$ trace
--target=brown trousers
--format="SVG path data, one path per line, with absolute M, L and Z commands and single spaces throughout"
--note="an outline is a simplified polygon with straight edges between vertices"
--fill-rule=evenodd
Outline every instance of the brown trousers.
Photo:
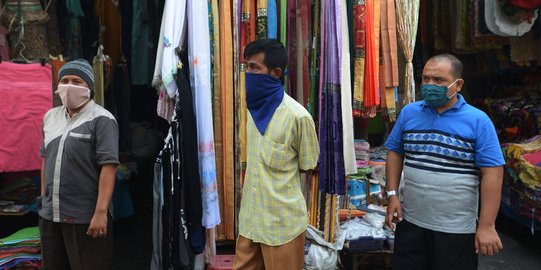
M 43 267 L 44 270 L 94 270 L 98 269 L 103 270 L 107 270 L 112 269 L 113 249 L 113 227 L 111 215 L 108 216 L 107 235 L 105 238 L 92 238 L 86 234 L 89 224 L 79 224 L 57 223 L 39 217 L 39 226 L 42 245 Z
M 236 255 L 233 269 L 238 270 L 259 270 L 263 269 L 268 270 L 299 270 L 303 269 L 304 263 L 304 253 L 305 233 L 303 232 L 293 240 L 285 244 L 278 246 L 271 246 L 260 243 L 256 243 L 251 240 L 239 235 L 236 246 Z

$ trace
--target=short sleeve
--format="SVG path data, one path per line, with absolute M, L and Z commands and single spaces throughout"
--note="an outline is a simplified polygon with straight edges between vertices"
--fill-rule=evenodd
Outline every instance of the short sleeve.
M 404 123 L 406 116 L 406 110 L 402 110 L 402 113 L 400 113 L 398 118 L 393 127 L 389 136 L 384 145 L 388 150 L 395 152 L 402 155 L 404 152 L 403 134 L 404 130 Z
M 482 121 L 476 135 L 475 153 L 476 165 L 479 167 L 493 167 L 505 165 L 505 162 L 499 141 L 494 126 L 487 116 L 484 117 Z
M 96 119 L 96 158 L 98 165 L 111 164 L 119 164 L 118 152 L 119 146 L 119 134 L 118 125 L 115 119 L 110 118 L 102 116 Z
M 297 151 L 299 159 L 299 169 L 305 171 L 314 169 L 317 165 L 318 160 L 319 156 L 319 145 L 315 129 L 315 125 L 311 117 L 307 116 L 308 117 L 303 117 L 297 120 L 297 138 L 293 142 L 293 148 Z

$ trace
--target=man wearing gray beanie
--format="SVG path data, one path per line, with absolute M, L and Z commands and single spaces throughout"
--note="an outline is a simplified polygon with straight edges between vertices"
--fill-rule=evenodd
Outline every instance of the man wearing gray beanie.
M 51 109 L 45 114 L 43 124 L 43 139 L 39 154 L 43 157 L 41 176 L 41 195 L 37 201 L 43 260 L 43 269 L 112 269 L 113 240 L 111 199 L 115 181 L 116 167 L 119 163 L 118 154 L 119 131 L 117 122 L 112 114 L 92 100 L 94 79 L 93 70 L 89 63 L 83 58 L 66 63 L 60 70 L 57 93 L 60 97 L 63 105 Z

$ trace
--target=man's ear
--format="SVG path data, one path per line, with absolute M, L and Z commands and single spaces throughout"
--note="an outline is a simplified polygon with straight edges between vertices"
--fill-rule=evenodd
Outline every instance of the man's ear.
M 460 92 L 463 88 L 464 84 L 464 80 L 462 79 L 458 79 L 456 83 L 456 87 L 458 92 Z
M 282 78 L 283 72 L 281 68 L 275 68 L 271 70 L 270 74 L 275 77 L 275 78 L 280 79 Z

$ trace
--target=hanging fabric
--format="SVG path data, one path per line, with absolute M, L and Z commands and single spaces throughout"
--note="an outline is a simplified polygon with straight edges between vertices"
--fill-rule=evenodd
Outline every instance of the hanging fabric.
M 287 47 L 285 47 L 288 55 L 287 74 L 287 87 L 285 87 L 285 91 L 291 96 L 299 102 L 302 103 L 302 82 L 297 78 L 302 78 L 301 70 L 298 69 L 302 67 L 302 55 L 298 55 L 298 51 L 302 49 L 297 47 L 301 29 L 300 22 L 300 17 L 297 13 L 296 0 L 287 1 L 288 6 L 287 9 Z M 298 67 L 299 63 L 301 66 Z
M 395 0 L 396 7 L 397 27 L 399 35 L 399 41 L 403 51 L 406 61 L 406 65 L 405 70 L 406 70 L 404 87 L 405 93 L 403 103 L 407 104 L 415 101 L 415 83 L 413 75 L 413 63 L 412 65 L 413 54 L 415 46 L 419 14 L 419 5 L 420 0 Z
M 380 103 L 379 94 L 379 32 L 380 19 L 379 14 L 380 7 L 379 0 L 368 0 L 365 2 L 366 6 L 366 37 L 365 62 L 364 95 L 364 104 L 362 116 L 366 118 L 375 116 L 377 107 Z
M 310 56 L 312 40 L 311 34 L 312 30 L 311 19 L 311 0 L 300 0 L 300 4 L 301 32 L 302 45 L 299 47 L 302 48 L 302 70 L 303 90 L 303 100 L 302 104 L 305 108 L 308 107 L 309 98 L 310 94 Z
M 288 24 L 288 1 L 296 1 L 294 0 L 280 0 L 280 13 L 279 11 L 280 17 L 280 42 L 283 44 L 285 48 L 288 48 L 289 44 L 288 43 L 288 32 L 290 28 Z M 283 78 L 284 88 L 285 92 L 289 93 L 288 90 L 288 81 L 289 81 L 287 72 L 285 72 Z
M 225 203 L 224 216 L 227 219 L 223 221 L 226 227 L 226 236 L 230 241 L 235 239 L 235 167 L 235 131 L 234 96 L 234 92 L 233 71 L 230 67 L 234 65 L 233 56 L 233 47 L 231 17 L 231 5 L 229 1 L 220 1 L 220 54 L 221 66 L 225 68 L 220 69 L 221 102 L 222 120 L 222 140 L 223 162 L 223 177 L 222 181 L 225 189 L 224 198 Z
M 321 59 L 320 108 L 319 128 L 320 150 L 320 174 L 319 189 L 330 194 L 345 194 L 345 177 L 343 136 L 340 75 L 341 51 L 342 42 L 341 37 L 341 1 L 322 0 Z
M 165 86 L 162 81 L 162 71 L 164 55 L 164 37 L 165 25 L 166 21 L 165 19 L 166 11 L 164 8 L 163 14 L 163 18 L 161 22 L 160 32 L 158 41 L 157 46 L 157 51 L 156 56 L 154 73 L 152 81 L 152 86 L 157 90 L 158 94 L 157 111 L 157 115 L 161 117 L 169 122 L 171 122 L 174 110 L 174 101 L 166 92 Z
M 27 61 L 39 60 L 41 58 L 45 58 L 49 56 L 49 51 L 47 45 L 47 23 L 50 19 L 48 15 L 43 9 L 39 0 L 28 0 L 24 1 L 18 0 L 7 0 L 2 10 L 4 12 L 1 19 L 4 25 L 8 26 L 8 33 L 10 45 L 11 58 L 14 59 L 18 58 Z
M 233 62 L 233 84 L 234 86 L 231 92 L 233 92 L 234 102 L 233 112 L 234 116 L 234 163 L 234 184 L 232 188 L 233 192 L 226 203 L 228 205 L 232 205 L 234 210 L 232 220 L 227 221 L 234 225 L 229 229 L 233 231 L 233 236 L 235 236 L 235 225 L 236 215 L 240 210 L 240 197 L 242 185 L 241 183 L 242 179 L 241 151 L 239 133 L 239 122 L 241 125 L 240 112 L 240 87 L 241 83 L 240 78 L 240 48 L 240 27 L 242 8 L 242 4 L 240 0 L 232 0 L 230 8 L 232 11 L 232 41 L 233 57 L 231 61 Z
M 342 1 L 340 10 L 342 23 L 341 31 L 340 35 L 342 36 L 341 61 L 341 76 L 340 80 L 342 97 L 341 100 L 342 118 L 343 128 L 343 146 L 345 173 L 348 175 L 357 173 L 357 169 L 355 153 L 353 144 L 354 136 L 353 130 L 354 130 L 353 124 L 351 88 L 351 78 L 349 40 L 349 33 L 347 21 L 347 6 L 346 0 L 340 0 Z
M 147 1 L 141 0 L 133 0 L 132 32 L 131 30 L 131 44 L 127 44 L 131 47 L 131 54 L 130 58 L 131 66 L 131 81 L 133 85 L 147 85 L 149 82 L 149 69 L 148 65 L 149 59 L 149 36 L 150 32 L 149 17 L 147 5 Z
M 105 53 L 111 58 L 111 66 L 116 66 L 121 61 L 125 61 L 121 54 L 121 26 L 120 15 L 118 5 L 115 5 L 112 1 L 104 0 L 98 0 L 94 2 L 94 9 L 100 21 L 100 26 L 107 31 L 101 31 L 99 41 L 104 47 Z
M 208 22 L 208 7 L 206 2 L 195 0 L 188 0 L 186 12 L 189 23 L 188 26 L 188 60 L 191 74 L 190 75 L 191 88 L 194 95 L 197 124 L 197 131 L 199 151 L 199 167 L 201 178 L 201 188 L 203 196 L 203 225 L 207 228 L 212 228 L 220 223 L 220 219 L 218 199 L 216 179 L 216 174 L 212 111 L 210 87 L 210 46 Z
M 105 90 L 104 62 L 106 61 L 105 55 L 103 53 L 103 46 L 99 45 L 97 53 L 93 60 L 94 85 L 94 101 L 101 106 L 105 108 L 105 98 L 104 94 Z
M 268 38 L 273 39 L 277 39 L 278 35 L 278 21 L 277 4 L 277 0 L 268 0 L 268 17 L 267 26 Z
M 163 39 L 160 40 L 159 46 L 163 46 L 163 56 L 161 62 L 161 74 L 162 81 L 167 93 L 171 97 L 175 97 L 177 88 L 174 81 L 174 72 L 176 72 L 178 63 L 178 59 L 175 55 L 175 49 L 185 43 L 186 35 L 186 0 L 166 0 L 164 10 L 164 15 L 162 19 L 164 28 L 163 33 Z M 193 38 L 188 39 L 192 40 Z
M 209 24 L 211 27 L 211 47 L 213 62 L 212 68 L 213 82 L 213 108 L 214 134 L 216 169 L 218 194 L 220 205 L 220 219 L 225 222 L 225 203 L 224 198 L 225 188 L 223 179 L 224 173 L 223 163 L 224 161 L 223 147 L 222 124 L 223 121 L 221 107 L 222 94 L 221 85 L 221 79 L 220 75 L 222 70 L 221 63 L 220 21 L 220 17 L 218 4 L 218 0 L 211 0 L 210 5 L 212 20 Z M 226 239 L 224 222 L 216 227 L 216 234 L 213 234 L 220 240 Z M 207 236 L 210 234 L 207 231 Z
M 354 37 L 355 50 L 354 51 L 354 74 L 353 85 L 354 91 L 353 100 L 353 115 L 356 117 L 360 117 L 363 109 L 364 95 L 365 62 L 366 34 L 366 5 L 364 0 L 355 0 L 353 7 Z
M 396 24 L 396 17 L 394 0 L 381 0 L 381 39 L 383 63 L 383 69 L 380 75 L 384 79 L 383 83 L 380 83 L 380 90 L 382 94 L 382 107 L 384 116 L 391 122 L 396 121 L 395 88 L 399 86 L 398 69 L 397 49 Z M 385 106 L 383 106 L 383 102 L 385 102 Z
M 313 12 L 312 21 L 313 28 L 312 33 L 311 53 L 310 70 L 310 93 L 308 109 L 314 121 L 317 121 L 319 113 L 319 104 L 318 100 L 319 86 L 319 58 L 320 45 L 319 41 L 320 33 L 320 0 L 315 0 L 313 7 L 312 14 Z
M 266 38 L 268 34 L 267 29 L 268 10 L 267 7 L 267 0 L 257 0 L 257 38 L 259 39 Z
M 18 64 L 2 61 L 0 65 L 0 116 L 0 160 L 0 172 L 10 172 L 40 170 L 42 160 L 39 155 L 40 145 L 42 141 L 42 126 L 44 115 L 52 106 L 51 97 L 52 89 L 52 74 L 50 65 L 32 64 Z

